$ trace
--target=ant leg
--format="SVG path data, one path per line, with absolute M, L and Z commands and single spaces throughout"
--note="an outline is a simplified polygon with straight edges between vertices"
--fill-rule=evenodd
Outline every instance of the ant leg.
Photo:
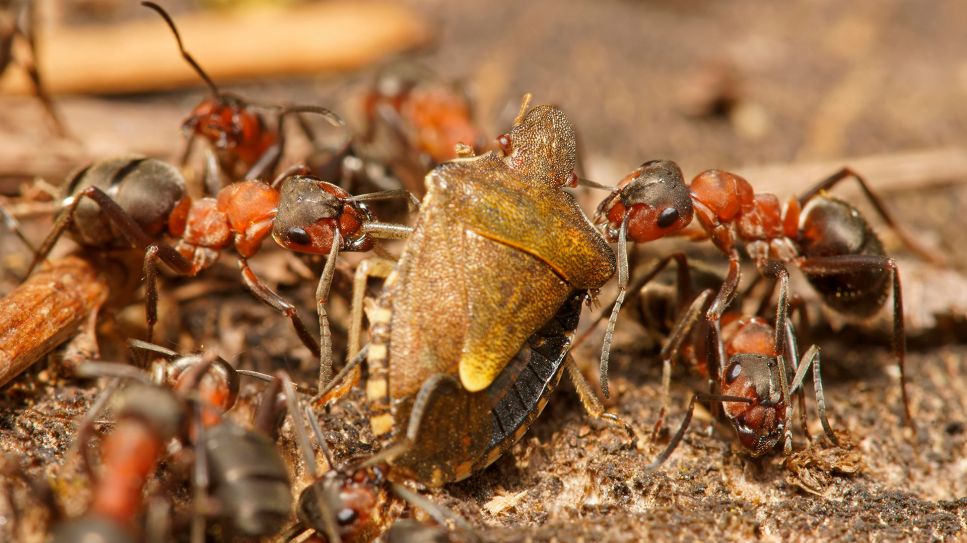
M 424 511 L 440 525 L 446 526 L 447 520 L 451 521 L 473 541 L 478 543 L 483 541 L 466 519 L 460 515 L 426 498 L 418 493 L 413 491 L 401 484 L 395 483 L 391 483 L 391 488 L 394 493 L 411 505 Z
M 713 394 L 694 394 L 690 400 L 682 423 L 669 443 L 663 451 L 658 455 L 654 461 L 645 467 L 646 470 L 654 470 L 660 467 L 670 456 L 681 442 L 693 416 L 694 409 L 696 401 L 701 400 L 724 402 L 752 403 L 751 399 L 743 397 L 729 396 Z
M 741 278 L 741 274 L 739 256 L 736 250 L 732 249 L 729 253 L 729 267 L 727 275 L 715 298 L 706 313 L 706 319 L 709 329 L 711 345 L 710 352 L 714 352 L 714 356 L 708 357 L 710 364 L 709 371 L 710 375 L 718 375 L 723 369 L 726 358 L 724 344 L 720 339 L 721 335 L 721 317 L 725 310 L 732 302 Z
M 276 400 L 279 394 L 283 392 L 283 383 L 277 375 L 273 377 L 267 376 L 269 380 L 268 384 L 261 393 L 261 399 L 255 411 L 252 424 L 255 430 L 267 436 L 273 441 L 277 440 L 278 429 L 279 425 L 279 406 Z
M 831 189 L 843 180 L 851 178 L 856 180 L 866 197 L 880 216 L 897 235 L 905 246 L 925 260 L 938 265 L 945 265 L 947 259 L 934 250 L 924 246 L 905 231 L 893 217 L 882 200 L 869 186 L 864 177 L 850 168 L 845 167 L 819 182 L 813 187 L 799 196 L 799 202 L 801 206 L 822 191 Z
M 664 420 L 668 410 L 668 404 L 670 396 L 671 368 L 673 360 L 677 357 L 683 342 L 691 333 L 713 291 L 708 289 L 698 295 L 684 314 L 679 318 L 660 353 L 662 361 L 662 376 L 661 405 L 658 418 L 652 432 L 652 441 L 656 440 L 664 424 Z
M 816 394 L 817 408 L 821 424 L 828 439 L 836 446 L 841 446 L 838 440 L 832 430 L 826 415 L 826 408 L 821 376 L 820 369 L 820 353 L 819 349 L 816 345 L 812 345 L 803 356 L 803 361 L 797 370 L 790 387 L 791 392 L 802 385 L 807 371 L 812 364 L 814 388 Z
M 271 183 L 271 187 L 278 190 L 284 182 L 286 180 L 291 177 L 301 175 L 303 176 L 312 174 L 311 170 L 304 164 L 301 163 L 290 166 L 277 175 Z
M 370 277 L 374 277 L 383 279 L 387 278 L 395 266 L 395 261 L 376 257 L 362 260 L 356 268 L 353 287 L 353 295 L 351 305 L 351 323 L 349 333 L 348 357 L 352 358 L 356 356 L 360 349 L 363 317 L 363 300 L 365 295 L 367 282 Z
M 257 298 L 290 319 L 299 338 L 314 356 L 320 356 L 320 350 L 319 345 L 309 332 L 307 328 L 300 318 L 295 307 L 271 289 L 254 274 L 244 258 L 239 258 L 238 262 L 243 282 Z
M 790 318 L 785 321 L 786 346 L 794 374 L 798 374 L 800 365 L 799 350 L 797 337 Z M 805 438 L 808 443 L 811 439 L 806 418 L 806 408 L 804 391 L 800 390 L 797 396 L 801 427 Z M 796 394 L 795 387 L 790 386 L 790 394 Z
M 80 455 L 83 471 L 93 485 L 97 479 L 97 475 L 94 466 L 96 462 L 93 451 L 88 445 L 94 430 L 94 423 L 116 391 L 120 388 L 123 380 L 119 377 L 114 377 L 107 385 L 101 393 L 97 396 L 80 423 L 73 443 L 66 457 L 76 453 Z
M 783 354 L 785 347 L 785 323 L 788 315 L 789 281 L 788 271 L 783 263 L 778 261 L 770 261 L 760 268 L 760 275 L 769 275 L 779 284 L 779 293 L 776 305 L 776 309 L 774 333 L 774 347 L 777 355 Z M 771 298 L 771 288 L 768 296 Z M 765 298 L 763 302 L 768 301 Z
M 310 405 L 324 405 L 337 398 L 341 397 L 349 391 L 358 381 L 359 374 L 356 370 L 366 359 L 369 347 L 368 345 L 360 349 L 356 356 L 350 359 L 347 363 L 328 384 L 325 388 L 319 390 L 315 396 L 310 400 Z M 350 380 L 351 375 L 356 378 Z
M 409 238 L 413 231 L 413 227 L 400 224 L 376 222 L 377 221 L 368 221 L 363 223 L 361 231 L 365 234 L 370 234 L 379 239 L 405 239 Z
M 615 414 L 606 411 L 577 366 L 575 361 L 572 355 L 568 352 L 566 364 L 569 375 L 578 393 L 580 400 L 588 415 L 593 418 L 607 421 L 611 425 L 619 427 L 627 433 L 631 441 L 631 447 L 634 448 L 637 442 L 637 438 L 633 428 L 626 422 Z
M 629 279 L 628 250 L 627 238 L 629 215 L 625 214 L 619 229 L 617 258 L 618 276 L 618 293 L 614 303 L 603 340 L 599 366 L 599 381 L 603 396 L 607 399 L 610 395 L 608 380 L 608 373 L 610 354 L 614 331 L 619 311 L 626 295 L 627 287 Z
M 687 256 L 680 252 L 662 258 L 656 262 L 648 272 L 634 282 L 627 290 L 633 292 L 638 292 L 659 273 L 673 260 L 677 263 L 676 300 L 679 311 L 684 310 L 691 299 L 692 287 L 691 276 Z M 583 333 L 572 342 L 571 346 L 572 350 L 583 343 L 597 326 L 606 316 L 611 314 L 617 301 L 617 299 L 608 305 L 588 326 Z M 637 246 L 632 246 L 633 251 Z
M 185 276 L 192 276 L 197 272 L 192 264 L 179 253 L 168 245 L 161 243 L 151 243 L 146 247 L 143 263 L 143 271 L 145 278 L 145 302 L 147 333 L 147 342 L 152 342 L 154 326 L 157 322 L 157 308 L 158 292 L 157 288 L 158 266 L 158 260 L 162 261 L 179 274 Z
M 216 154 L 210 147 L 205 152 L 204 171 L 203 176 L 205 189 L 208 195 L 216 196 L 223 187 L 226 186 L 224 173 Z
M 898 268 L 894 259 L 886 256 L 872 255 L 844 255 L 840 256 L 806 258 L 799 261 L 799 267 L 806 273 L 816 275 L 832 275 L 848 272 L 867 270 L 878 270 L 889 269 L 892 275 L 893 315 L 893 349 L 894 355 L 897 359 L 900 373 L 900 382 L 905 421 L 908 426 L 916 433 L 916 427 L 911 413 L 907 388 L 907 381 L 905 364 L 906 360 L 906 340 L 904 320 L 901 282 Z
M 420 210 L 420 201 L 410 192 L 404 189 L 397 190 L 390 190 L 368 193 L 350 197 L 350 200 L 359 202 L 378 201 L 404 198 L 408 200 L 408 207 L 410 212 L 415 212 Z
M 210 485 L 207 455 L 204 444 L 206 428 L 203 422 L 203 407 L 200 402 L 192 402 L 192 414 L 195 419 L 195 460 L 192 477 L 192 508 L 193 512 L 190 527 L 190 542 L 195 543 L 203 543 L 205 539 L 207 520 L 206 521 L 208 489 Z
M 56 134 L 61 137 L 65 137 L 69 134 L 61 117 L 54 106 L 53 101 L 45 86 L 37 65 L 36 42 L 35 30 L 37 25 L 34 7 L 34 2 L 23 2 L 23 21 L 27 29 L 20 29 L 15 25 L 15 34 L 21 35 L 25 40 L 30 53 L 30 61 L 20 61 L 30 80 L 34 94 L 41 103 L 54 127 Z
M 320 363 L 318 381 L 318 390 L 322 390 L 330 382 L 333 372 L 333 363 L 332 342 L 328 314 L 326 307 L 335 270 L 335 265 L 341 242 L 341 237 L 338 230 L 335 230 L 331 249 L 329 253 L 316 290 L 315 295 L 320 334 Z
M 193 131 L 188 137 L 186 142 L 185 147 L 181 154 L 179 158 L 179 167 L 183 168 L 187 165 L 193 151 L 194 145 L 196 140 L 196 136 Z

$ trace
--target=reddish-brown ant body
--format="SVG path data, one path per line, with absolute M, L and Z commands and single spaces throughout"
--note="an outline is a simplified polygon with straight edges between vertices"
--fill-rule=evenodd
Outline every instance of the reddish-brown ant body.
M 456 84 L 447 84 L 431 76 L 398 66 L 396 70 L 388 70 L 381 73 L 369 91 L 364 94 L 362 103 L 365 131 L 361 138 L 362 142 L 387 164 L 405 189 L 420 195 L 424 190 L 423 178 L 434 166 L 457 157 L 456 149 L 458 145 L 479 149 L 483 139 L 480 131 L 473 121 L 473 109 L 469 96 Z
M 786 454 L 791 453 L 790 399 L 803 384 L 807 370 L 811 365 L 820 421 L 829 440 L 839 445 L 826 417 L 818 348 L 811 346 L 800 362 L 798 341 L 790 319 L 782 312 L 788 300 L 788 287 L 784 282 L 780 287 L 776 321 L 785 324 L 772 326 L 759 315 L 745 315 L 739 312 L 727 312 L 721 316 L 721 335 L 712 335 L 717 343 L 712 350 L 706 349 L 709 336 L 706 321 L 701 317 L 715 291 L 721 287 L 721 278 L 716 280 L 699 268 L 698 278 L 707 287 L 696 296 L 692 295 L 693 273 L 684 255 L 680 253 L 660 260 L 650 272 L 637 281 L 631 291 L 638 295 L 639 308 L 646 322 L 665 322 L 670 307 L 678 307 L 675 324 L 670 328 L 660 356 L 663 360 L 662 405 L 653 435 L 657 436 L 663 425 L 670 391 L 671 363 L 679 357 L 699 375 L 711 378 L 717 386 L 717 394 L 696 394 L 691 401 L 684 421 L 669 445 L 651 466 L 656 467 L 665 461 L 681 440 L 690 421 L 695 402 L 700 398 L 720 402 L 724 413 L 734 428 L 744 449 L 754 458 L 769 452 L 781 441 Z M 675 261 L 679 270 L 672 300 L 666 300 L 673 291 L 648 289 L 650 280 L 671 261 Z M 800 392 L 799 405 L 803 431 L 808 439 L 804 395 Z M 791 382 L 787 379 L 786 360 L 790 363 L 795 374 Z M 723 364 L 717 364 L 716 353 L 724 354 Z M 657 308 L 658 315 L 648 314 Z
M 177 399 L 177 408 L 186 422 L 182 431 L 167 437 L 177 437 L 193 445 L 196 465 L 193 476 L 195 507 L 192 528 L 195 540 L 205 532 L 205 518 L 214 514 L 207 505 L 206 495 L 212 497 L 218 505 L 214 512 L 226 532 L 242 537 L 264 537 L 277 533 L 291 513 L 292 499 L 288 472 L 274 442 L 279 421 L 279 405 L 276 398 L 286 376 L 272 377 L 252 372 L 237 371 L 223 359 L 207 354 L 182 355 L 156 345 L 132 340 L 131 347 L 161 355 L 164 360 L 153 363 L 150 376 L 138 370 L 118 364 L 89 363 L 80 370 L 84 375 L 110 375 L 137 379 L 135 390 L 148 390 L 147 399 L 162 394 Z M 247 430 L 226 419 L 224 413 L 235 405 L 238 394 L 240 373 L 273 382 L 265 391 L 255 418 L 255 430 Z M 90 434 L 90 424 L 99 409 L 94 408 L 79 432 L 78 442 L 82 449 Z M 88 473 L 93 473 L 92 463 L 85 455 L 84 460 Z M 110 386 L 101 396 L 106 399 L 113 391 Z
M 227 185 L 216 196 L 193 200 L 185 194 L 184 181 L 174 167 L 154 159 L 124 158 L 101 162 L 79 170 L 66 184 L 70 195 L 65 201 L 65 208 L 38 251 L 30 270 L 43 260 L 68 226 L 80 244 L 97 249 L 116 249 L 136 247 L 144 251 L 144 273 L 146 285 L 146 309 L 149 341 L 156 321 L 158 260 L 180 275 L 193 276 L 213 265 L 221 252 L 234 244 L 243 281 L 255 296 L 290 319 L 302 342 L 317 355 L 321 349 L 300 319 L 294 306 L 275 293 L 254 274 L 247 262 L 270 232 L 278 244 L 290 250 L 329 255 L 317 294 L 323 342 L 321 380 L 327 380 L 332 370 L 325 305 L 338 251 L 368 251 L 375 237 L 405 238 L 407 227 L 377 222 L 366 206 L 366 201 L 410 196 L 399 190 L 353 197 L 335 185 L 309 176 L 299 175 L 301 168 L 288 169 L 271 184 L 253 180 Z M 165 232 L 177 238 L 174 248 L 161 241 Z
M 904 410 L 908 425 L 913 426 L 906 389 L 905 362 L 905 338 L 900 277 L 894 260 L 885 254 L 882 244 L 864 217 L 850 204 L 827 195 L 825 191 L 846 179 L 855 178 L 881 217 L 895 230 L 907 245 L 922 255 L 931 256 L 903 233 L 863 179 L 852 170 L 842 169 L 796 198 L 791 198 L 783 210 L 773 194 L 755 194 L 750 183 L 737 175 L 717 170 L 703 171 L 687 186 L 678 165 L 669 160 L 648 161 L 624 178 L 598 207 L 597 222 L 606 224 L 606 232 L 610 240 L 619 242 L 619 302 L 615 305 L 602 352 L 602 377 L 606 371 L 611 334 L 628 279 L 626 240 L 644 242 L 679 233 L 697 217 L 703 232 L 698 238 L 709 238 L 729 259 L 728 275 L 705 315 L 712 333 L 720 336 L 720 318 L 734 296 L 740 277 L 740 259 L 736 243 L 741 241 L 762 274 L 774 277 L 784 286 L 789 279 L 784 264 L 793 264 L 798 267 L 831 308 L 843 314 L 860 318 L 869 316 L 881 308 L 892 290 L 894 331 L 893 351 L 899 363 Z M 785 316 L 787 309 L 781 301 L 779 314 Z M 725 361 L 720 349 L 718 361 Z
M 198 62 L 185 50 L 179 33 L 172 19 L 163 8 L 152 2 L 145 1 L 141 4 L 157 12 L 170 27 L 182 56 L 209 88 L 211 95 L 196 106 L 182 127 L 190 135 L 182 161 L 183 165 L 188 160 L 195 137 L 205 138 L 214 149 L 220 171 L 229 176 L 230 180 L 259 178 L 273 175 L 284 150 L 284 120 L 289 114 L 312 113 L 321 115 L 332 125 L 341 126 L 345 123 L 329 109 L 313 106 L 266 106 L 256 105 L 236 95 L 220 91 Z M 261 112 L 267 110 L 275 111 L 277 116 L 275 126 L 270 125 Z M 213 193 L 223 185 L 219 175 L 209 182 L 209 190 Z

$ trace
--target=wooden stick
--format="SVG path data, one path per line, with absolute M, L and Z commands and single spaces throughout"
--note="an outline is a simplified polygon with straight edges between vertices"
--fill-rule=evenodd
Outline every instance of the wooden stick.
M 785 164 L 740 168 L 735 171 L 752 182 L 758 192 L 769 192 L 784 197 L 798 194 L 811 186 L 817 181 L 846 166 L 860 173 L 880 192 L 895 192 L 920 189 L 932 186 L 967 181 L 967 150 L 959 147 L 895 153 L 831 161 L 797 164 Z M 853 190 L 846 185 L 844 191 Z
M 109 290 L 107 280 L 87 260 L 73 256 L 58 260 L 38 271 L 0 301 L 0 386 L 4 385 L 48 352 L 74 335 L 82 324 L 107 298 Z
M 174 16 L 186 47 L 216 82 L 277 75 L 312 74 L 328 71 L 353 69 L 425 43 L 430 37 L 428 26 L 411 11 L 395 3 L 349 0 L 340 0 L 307 4 L 279 9 L 264 7 L 224 12 L 204 12 Z M 145 9 L 145 18 L 127 23 L 91 27 L 38 29 L 38 63 L 50 93 L 118 93 L 154 90 L 203 84 L 181 58 L 172 35 L 160 18 Z M 11 93 L 28 93 L 30 88 L 22 70 L 8 70 L 0 85 L 0 91 Z

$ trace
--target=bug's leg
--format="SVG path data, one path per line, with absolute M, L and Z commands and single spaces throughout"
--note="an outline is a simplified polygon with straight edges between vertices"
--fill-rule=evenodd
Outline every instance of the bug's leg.
M 623 218 L 619 231 L 617 256 L 618 274 L 618 293 L 613 306 L 603 340 L 599 368 L 599 381 L 603 396 L 609 399 L 610 393 L 608 378 L 609 361 L 613 336 L 618 315 L 626 295 L 629 278 L 628 251 L 627 234 L 629 217 L 627 213 Z
M 344 396 L 358 381 L 359 373 L 358 369 L 367 357 L 369 346 L 367 345 L 359 350 L 355 357 L 351 358 L 329 383 L 325 388 L 319 390 L 315 396 L 309 401 L 312 406 L 324 405 L 335 399 Z
M 845 167 L 819 182 L 814 186 L 799 196 L 800 205 L 804 205 L 810 199 L 825 190 L 830 190 L 842 181 L 848 179 L 855 179 L 864 194 L 881 218 L 893 230 L 904 245 L 913 252 L 925 260 L 938 265 L 945 265 L 948 260 L 934 249 L 926 247 L 902 228 L 887 209 L 879 195 L 871 189 L 864 177 L 850 168 Z
M 906 344 L 901 281 L 898 268 L 894 259 L 886 256 L 866 255 L 844 255 L 840 256 L 803 258 L 798 262 L 799 267 L 806 273 L 815 275 L 834 274 L 866 270 L 890 270 L 892 278 L 893 314 L 893 328 L 892 349 L 899 366 L 901 390 L 905 421 L 915 434 L 916 428 L 911 412 L 907 388 L 906 365 Z
M 581 373 L 572 355 L 568 352 L 566 363 L 568 374 L 574 385 L 583 406 L 590 417 L 606 421 L 610 424 L 621 429 L 628 434 L 632 448 L 636 447 L 637 439 L 633 427 L 615 414 L 605 411 L 604 407 L 586 380 Z
M 246 259 L 240 257 L 238 262 L 243 282 L 257 298 L 278 311 L 286 317 L 290 319 L 300 339 L 307 348 L 316 356 L 320 355 L 319 345 L 309 332 L 307 328 L 300 318 L 295 307 L 271 289 L 257 277 L 248 265 Z
M 790 393 L 794 392 L 797 388 L 802 386 L 808 369 L 812 364 L 814 387 L 816 395 L 817 407 L 818 412 L 822 426 L 827 437 L 834 445 L 841 446 L 838 440 L 832 430 L 826 415 L 826 408 L 820 369 L 820 350 L 816 345 L 812 345 L 803 356 L 802 363 L 798 369 L 789 388 Z
M 466 519 L 460 515 L 441 505 L 437 504 L 414 491 L 401 484 L 393 483 L 391 486 L 392 491 L 398 496 L 410 504 L 424 511 L 440 525 L 445 526 L 448 520 L 452 522 L 465 534 L 469 537 L 471 541 L 478 542 L 483 541 Z
M 656 440 L 664 425 L 664 420 L 667 413 L 670 391 L 672 363 L 677 356 L 685 339 L 689 336 L 695 325 L 700 319 L 703 310 L 712 294 L 712 290 L 706 290 L 699 294 L 685 312 L 678 320 L 675 325 L 659 355 L 662 361 L 662 376 L 661 405 L 658 418 L 652 432 L 652 441 Z
M 361 343 L 361 339 L 363 316 L 363 300 L 365 296 L 367 282 L 370 277 L 386 279 L 395 266 L 395 261 L 381 258 L 368 258 L 361 261 L 356 268 L 353 286 L 353 295 L 351 305 L 351 321 L 349 333 L 349 358 L 355 357 L 359 350 Z

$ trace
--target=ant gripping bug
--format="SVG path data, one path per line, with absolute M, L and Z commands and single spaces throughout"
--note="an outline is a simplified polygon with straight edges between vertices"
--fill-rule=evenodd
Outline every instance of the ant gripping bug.
M 733 297 L 740 280 L 739 254 L 735 243 L 741 240 L 762 275 L 770 275 L 782 284 L 789 280 L 785 264 L 793 264 L 801 270 L 829 307 L 840 313 L 859 318 L 869 317 L 882 307 L 891 291 L 893 296 L 893 351 L 899 365 L 904 414 L 908 426 L 914 428 L 906 388 L 905 362 L 906 353 L 901 284 L 896 262 L 885 254 L 882 244 L 864 217 L 851 205 L 825 193 L 844 179 L 855 178 L 882 219 L 896 231 L 906 245 L 925 258 L 938 260 L 903 232 L 862 177 L 846 167 L 821 181 L 797 198 L 791 198 L 783 211 L 777 197 L 771 194 L 754 194 L 750 183 L 737 175 L 717 170 L 702 171 L 687 186 L 678 164 L 665 160 L 654 160 L 643 164 L 624 178 L 598 207 L 596 223 L 604 223 L 608 239 L 619 243 L 619 296 L 608 325 L 601 357 L 602 387 L 607 395 L 606 375 L 612 334 L 628 281 L 627 240 L 646 242 L 679 233 L 697 217 L 703 232 L 697 239 L 709 238 L 729 259 L 728 274 L 705 316 L 714 333 L 720 333 L 720 318 Z M 782 352 L 782 337 L 778 336 L 776 350 Z M 779 314 L 784 316 L 788 309 L 780 303 Z M 720 348 L 718 362 L 725 360 Z
M 319 426 L 317 419 L 310 406 L 304 410 L 318 447 L 322 452 L 330 468 L 328 472 L 321 475 L 317 472 L 315 459 L 291 382 L 283 377 L 282 384 L 295 427 L 296 438 L 312 482 L 300 492 L 296 508 L 298 522 L 287 531 L 288 541 L 311 532 L 313 537 L 324 537 L 327 543 L 359 543 L 376 540 L 401 513 L 404 501 L 425 511 L 443 527 L 449 520 L 475 541 L 480 541 L 473 529 L 465 519 L 389 478 L 390 467 L 372 459 L 353 465 L 337 465 Z
M 289 114 L 310 113 L 319 114 L 334 126 L 344 126 L 344 121 L 332 111 L 322 107 L 297 105 L 279 106 L 266 106 L 256 105 L 236 95 L 220 91 L 198 62 L 185 50 L 179 33 L 170 15 L 155 2 L 143 1 L 142 5 L 157 12 L 171 29 L 183 58 L 207 85 L 212 95 L 197 105 L 182 127 L 190 136 L 180 163 L 187 163 L 196 135 L 206 139 L 214 147 L 219 169 L 232 179 L 254 179 L 273 175 L 284 150 L 284 120 Z M 215 174 L 216 169 L 208 180 L 209 192 L 213 194 L 223 185 L 220 176 Z M 275 127 L 270 126 L 259 110 L 273 110 L 277 115 Z
M 37 252 L 30 271 L 44 259 L 67 228 L 82 246 L 103 250 L 138 248 L 144 251 L 144 265 L 147 335 L 150 342 L 157 319 L 157 269 L 159 259 L 180 275 L 194 276 L 213 265 L 222 251 L 234 244 L 243 282 L 256 297 L 290 319 L 301 341 L 316 355 L 321 357 L 320 379 L 325 382 L 331 374 L 332 359 L 327 318 L 324 308 L 335 267 L 335 258 L 339 251 L 364 251 L 372 247 L 373 238 L 399 238 L 408 235 L 408 227 L 377 222 L 364 202 L 390 198 L 408 198 L 416 206 L 415 198 L 401 190 L 352 196 L 333 184 L 302 174 L 302 167 L 293 167 L 279 175 L 271 185 L 254 179 L 225 186 L 216 196 L 193 200 L 185 194 L 185 182 L 175 167 L 154 159 L 134 157 L 103 161 L 81 169 L 69 178 L 64 210 Z M 299 317 L 295 307 L 265 285 L 248 266 L 248 259 L 256 254 L 269 233 L 278 244 L 290 250 L 329 255 L 317 292 L 323 346 L 322 350 Z M 165 232 L 178 239 L 174 247 L 162 242 Z

